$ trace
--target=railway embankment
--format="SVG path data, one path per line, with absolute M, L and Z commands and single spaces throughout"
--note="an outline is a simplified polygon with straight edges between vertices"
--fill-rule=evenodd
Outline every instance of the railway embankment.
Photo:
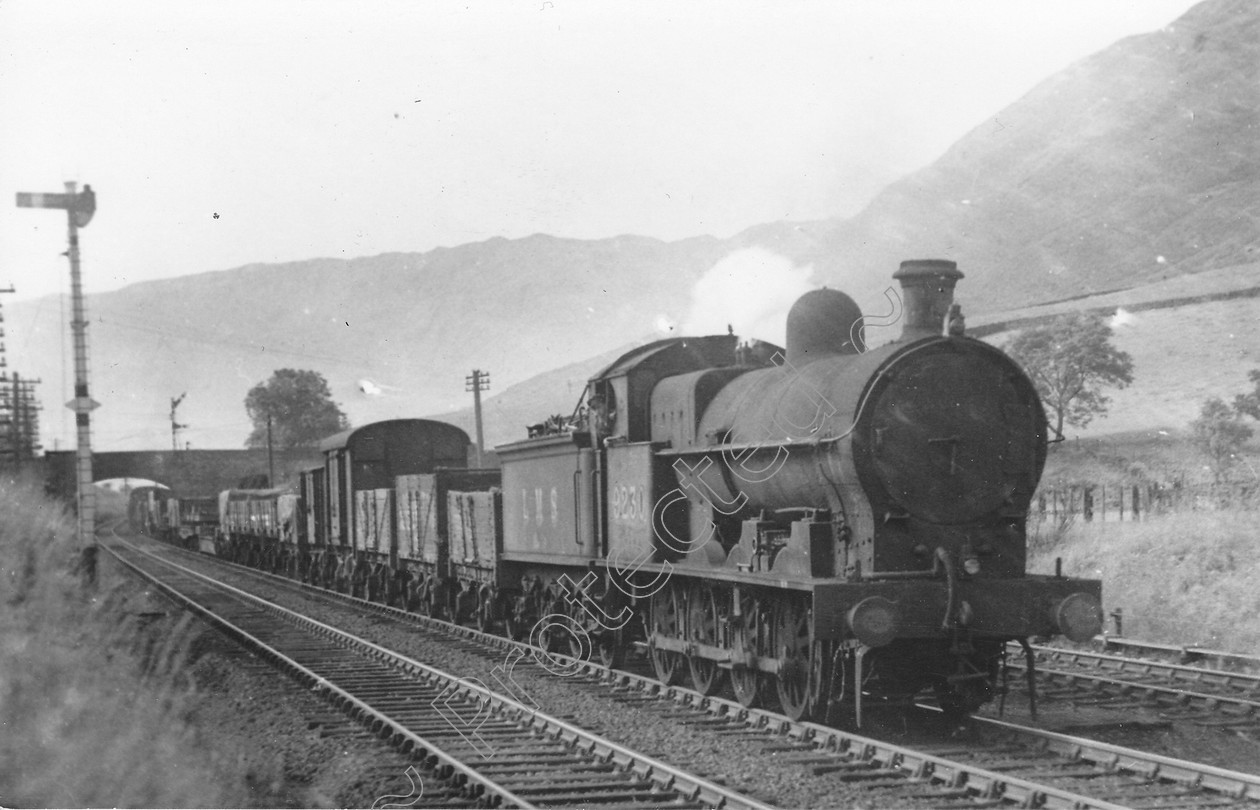
M 1123 635 L 1160 642 L 1246 652 L 1260 649 L 1260 593 L 1254 585 L 1260 578 L 1260 558 L 1256 555 L 1257 519 L 1260 514 L 1254 507 L 1155 514 L 1135 522 L 1073 522 L 1032 550 L 1030 571 L 1052 573 L 1057 556 L 1063 559 L 1063 570 L 1079 576 L 1099 577 L 1103 582 L 1104 610 L 1109 613 L 1121 608 Z
M 268 666 L 239 652 L 231 643 L 102 560 L 97 588 L 86 592 L 74 568 L 77 555 L 74 521 L 62 505 L 44 499 L 38 481 L 0 478 L 0 752 L 0 806 L 123 807 L 267 807 L 368 806 L 390 786 L 407 793 L 404 773 L 387 778 L 378 772 L 382 745 L 368 735 L 327 736 L 309 726 L 309 712 L 327 710 L 315 699 L 288 690 Z

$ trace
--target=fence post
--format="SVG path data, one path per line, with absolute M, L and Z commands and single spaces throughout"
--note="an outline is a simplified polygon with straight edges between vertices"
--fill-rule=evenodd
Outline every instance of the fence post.
M 1083 515 L 1085 522 L 1092 522 L 1094 514 L 1093 485 L 1087 485 L 1083 487 Z
M 1100 522 L 1105 523 L 1106 521 L 1106 509 L 1107 503 L 1106 496 L 1105 483 L 1100 486 L 1100 499 L 1101 509 Z
M 1132 513 L 1134 521 L 1139 521 L 1141 518 L 1140 493 L 1140 485 L 1134 484 L 1132 488 Z

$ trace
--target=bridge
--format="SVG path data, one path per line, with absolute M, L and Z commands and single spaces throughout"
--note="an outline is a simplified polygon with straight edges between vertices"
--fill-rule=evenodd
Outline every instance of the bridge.
M 225 489 L 240 487 L 248 478 L 253 480 L 252 487 L 260 486 L 269 473 L 268 454 L 266 450 L 250 449 L 246 450 L 206 450 L 99 452 L 93 454 L 93 478 L 98 481 L 120 478 L 144 478 L 166 485 L 177 493 L 201 496 L 214 494 Z M 43 459 L 46 488 L 53 494 L 73 502 L 76 495 L 75 451 L 55 451 L 46 453 Z M 321 464 L 322 458 L 318 449 L 274 451 L 275 486 L 296 485 L 299 471 Z

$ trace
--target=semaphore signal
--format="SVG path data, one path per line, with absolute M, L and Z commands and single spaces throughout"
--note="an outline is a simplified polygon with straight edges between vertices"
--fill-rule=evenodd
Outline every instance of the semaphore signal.
M 90 185 L 85 185 L 82 192 L 77 192 L 77 183 L 68 180 L 65 193 L 17 193 L 16 207 L 61 209 L 67 212 L 69 249 L 65 255 L 70 258 L 73 308 L 71 326 L 74 339 L 75 363 L 75 397 L 66 405 L 76 413 L 77 440 L 76 463 L 78 489 L 77 496 L 78 529 L 83 572 L 89 585 L 95 582 L 97 548 L 95 536 L 95 501 L 93 484 L 90 423 L 90 412 L 100 405 L 89 397 L 86 328 L 79 257 L 78 228 L 85 227 L 93 217 L 96 206 L 95 195 Z

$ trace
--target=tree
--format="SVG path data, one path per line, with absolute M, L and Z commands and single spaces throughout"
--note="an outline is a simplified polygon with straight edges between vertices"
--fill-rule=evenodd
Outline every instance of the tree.
M 254 426 L 246 442 L 247 447 L 268 447 L 268 421 L 271 421 L 272 446 L 282 449 L 317 446 L 323 438 L 350 427 L 345 415 L 333 400 L 326 380 L 320 373 L 308 370 L 278 369 L 266 383 L 260 383 L 249 391 L 245 400 L 245 408 Z
M 1254 389 L 1249 393 L 1236 396 L 1234 400 L 1234 409 L 1241 416 L 1249 416 L 1260 421 L 1260 369 L 1254 369 L 1248 373 L 1248 380 L 1254 384 Z
M 1219 398 L 1214 397 L 1204 403 L 1199 418 L 1191 424 L 1196 443 L 1208 458 L 1216 482 L 1221 481 L 1233 464 L 1242 445 L 1253 433 L 1252 428 L 1244 424 L 1236 415 L 1236 411 Z
M 1112 345 L 1110 328 L 1102 315 L 1076 311 L 1057 317 L 1047 326 L 1028 329 L 1014 339 L 1006 349 L 1025 369 L 1050 413 L 1056 435 L 1062 438 L 1064 423 L 1083 428 L 1096 416 L 1105 413 L 1110 400 L 1101 392 L 1104 387 L 1123 388 L 1132 382 L 1132 358 Z

